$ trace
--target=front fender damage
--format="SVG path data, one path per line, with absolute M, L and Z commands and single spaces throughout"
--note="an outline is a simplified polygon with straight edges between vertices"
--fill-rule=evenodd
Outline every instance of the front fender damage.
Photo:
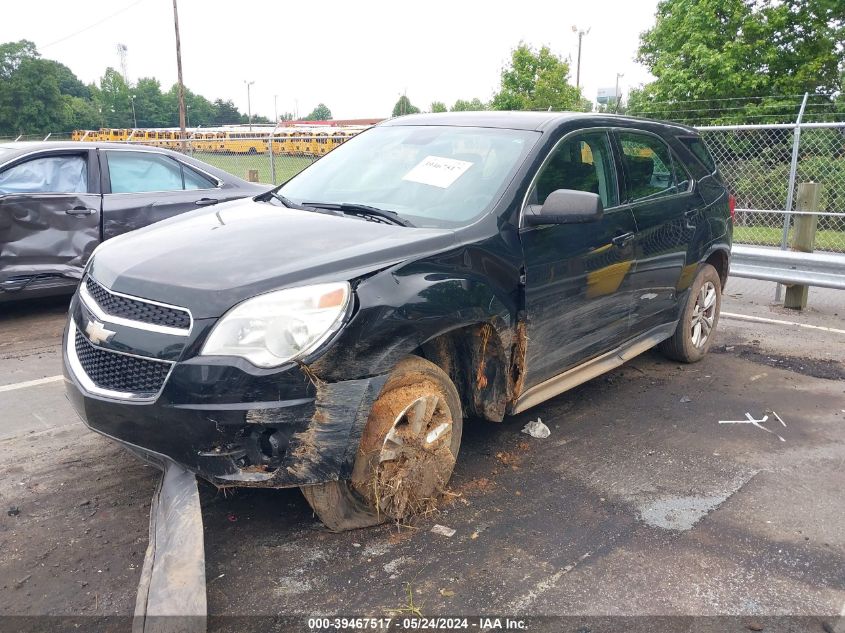
M 312 403 L 305 409 L 297 407 L 254 409 L 247 412 L 246 423 L 256 429 L 250 437 L 255 439 L 247 446 L 248 464 L 229 473 L 217 475 L 211 479 L 217 486 L 288 487 L 314 484 L 348 478 L 351 473 L 357 447 L 371 408 L 387 378 L 386 375 L 330 383 L 320 380 L 305 366 L 301 366 L 304 380 L 311 381 L 316 393 Z

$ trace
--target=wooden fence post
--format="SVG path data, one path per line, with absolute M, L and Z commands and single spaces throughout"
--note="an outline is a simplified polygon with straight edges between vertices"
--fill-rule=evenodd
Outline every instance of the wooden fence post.
M 249 169 L 247 172 L 247 181 L 256 183 L 259 182 L 259 169 Z
M 804 252 L 813 252 L 815 243 L 816 231 L 818 223 L 818 215 L 794 215 L 794 229 L 791 247 L 793 251 Z M 811 182 L 798 184 L 797 210 L 807 212 L 817 212 L 819 207 L 819 194 L 820 184 Z M 784 300 L 784 307 L 801 310 L 807 307 L 808 297 L 808 285 L 792 285 L 787 287 Z

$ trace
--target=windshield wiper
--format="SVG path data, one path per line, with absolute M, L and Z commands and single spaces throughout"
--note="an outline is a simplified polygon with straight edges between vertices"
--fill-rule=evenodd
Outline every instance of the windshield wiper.
M 274 198 L 280 202 L 284 207 L 297 210 L 302 210 L 330 215 L 341 216 L 345 215 L 341 210 L 327 207 L 318 208 L 312 205 L 299 204 L 282 195 L 275 190 L 272 190 L 255 198 L 257 200 L 267 202 L 270 198 Z
M 256 198 L 263 201 L 268 201 L 269 197 L 273 197 L 280 202 L 287 208 L 314 211 L 315 209 L 296 203 L 279 193 L 275 190 L 272 190 Z
M 394 224 L 406 227 L 413 227 L 414 225 L 394 211 L 386 210 L 367 205 L 352 203 L 335 203 L 313 202 L 306 202 L 303 204 L 309 207 L 339 211 L 348 215 L 355 215 L 368 216 L 383 219 Z

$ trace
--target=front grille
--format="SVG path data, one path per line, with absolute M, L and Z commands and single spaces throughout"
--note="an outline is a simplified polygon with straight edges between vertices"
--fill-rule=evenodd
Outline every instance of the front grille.
M 112 316 L 155 325 L 188 330 L 191 323 L 190 314 L 184 310 L 159 305 L 118 295 L 112 294 L 90 277 L 86 277 L 86 289 L 103 311 Z
M 76 329 L 75 338 L 75 350 L 79 363 L 91 381 L 99 388 L 119 392 L 128 393 L 142 397 L 150 397 L 155 395 L 161 390 L 171 367 L 171 363 L 124 355 L 97 347 L 90 343 L 80 331 Z

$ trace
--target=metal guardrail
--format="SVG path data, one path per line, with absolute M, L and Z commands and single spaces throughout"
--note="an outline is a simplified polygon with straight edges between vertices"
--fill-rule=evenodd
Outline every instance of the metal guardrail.
M 730 276 L 778 282 L 789 285 L 805 285 L 845 290 L 845 255 L 819 252 L 808 253 L 742 245 L 734 245 L 732 251 Z

